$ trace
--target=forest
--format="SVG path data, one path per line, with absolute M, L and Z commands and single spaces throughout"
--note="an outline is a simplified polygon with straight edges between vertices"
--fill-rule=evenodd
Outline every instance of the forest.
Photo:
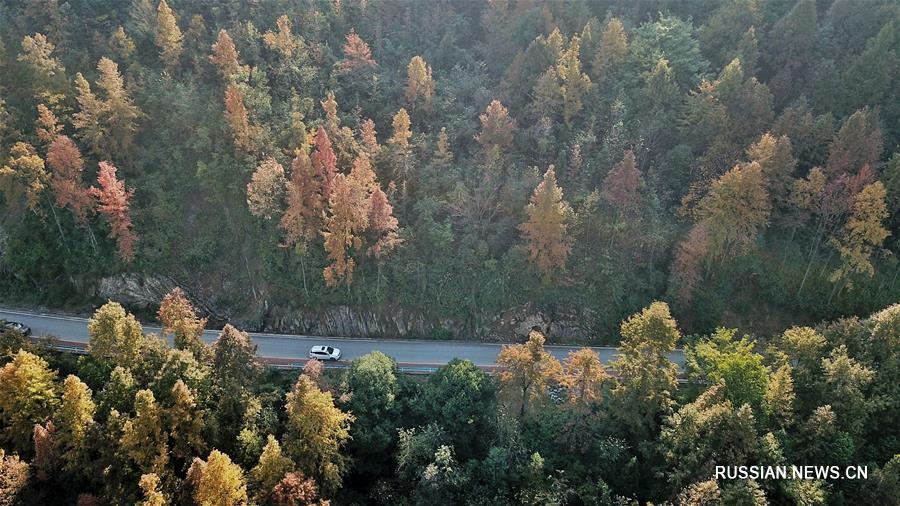
M 898 248 L 900 196 L 900 7 L 893 0 L 601 2 L 300 0 L 296 1 L 5 1 L 0 4 L 0 289 L 5 299 L 90 313 L 109 298 L 127 300 L 97 288 L 120 275 L 174 280 L 150 302 L 179 285 L 220 324 L 234 320 L 248 329 L 334 333 L 314 327 L 284 328 L 293 317 L 314 321 L 339 307 L 359 317 L 407 315 L 415 326 L 389 325 L 377 332 L 388 337 L 508 339 L 496 323 L 507 313 L 542 314 L 548 340 L 615 345 L 618 323 L 653 300 L 665 300 L 688 333 L 709 333 L 721 324 L 764 335 L 845 316 L 866 316 L 900 299 Z
M 88 355 L 54 352 L 47 341 L 30 341 L 11 331 L 0 335 L 0 505 L 270 505 L 610 505 L 669 504 L 685 506 L 895 504 L 900 494 L 900 314 L 900 303 L 865 318 L 847 318 L 810 327 L 795 326 L 762 340 L 724 327 L 694 340 L 683 335 L 666 302 L 655 302 L 620 323 L 621 355 L 606 365 L 591 347 L 573 351 L 562 362 L 546 351 L 544 335 L 534 330 L 524 344 L 505 345 L 497 359 L 500 371 L 491 375 L 466 360 L 453 360 L 428 377 L 400 374 L 393 359 L 376 351 L 355 359 L 343 370 L 324 368 L 321 361 L 309 360 L 301 371 L 265 367 L 247 333 L 227 324 L 210 346 L 199 338 L 206 323 L 180 289 L 162 299 L 157 317 L 163 331 L 174 336 L 173 346 L 149 332 L 117 302 L 104 303 L 88 322 Z M 866 479 L 716 479 L 714 469 L 719 466 L 819 465 L 866 468 Z M 665 354 L 684 342 L 687 364 L 682 372 Z
M 893 504 L 900 495 L 900 11 L 897 0 L 191 0 L 0 0 L 0 302 L 90 315 L 88 354 L 76 357 L 9 331 L 0 335 L 0 504 L 384 505 Z M 458 359 L 428 377 L 401 374 L 392 358 L 377 352 L 352 360 L 346 370 L 322 369 L 314 360 L 300 372 L 267 367 L 245 330 L 318 334 L 504 341 L 495 374 Z M 866 465 L 868 480 L 714 479 L 715 465 Z M 618 358 L 605 364 L 590 347 L 557 361 L 543 346 L 560 342 L 621 347 Z M 137 305 L 124 285 L 159 288 Z M 141 323 L 159 323 L 173 343 L 145 330 Z M 683 369 L 666 358 L 675 347 L 686 350 Z M 198 339 L 204 328 L 222 329 L 211 346 Z

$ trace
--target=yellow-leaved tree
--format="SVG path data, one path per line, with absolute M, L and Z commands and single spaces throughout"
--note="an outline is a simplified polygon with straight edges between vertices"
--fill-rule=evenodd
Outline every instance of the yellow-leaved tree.
M 562 191 L 557 183 L 554 167 L 550 166 L 544 175 L 542 182 L 538 184 L 525 211 L 528 219 L 518 227 L 522 233 L 529 258 L 538 268 L 546 281 L 552 279 L 556 273 L 564 269 L 566 261 L 573 245 L 573 239 L 569 236 L 566 223 L 572 210 L 563 198 Z

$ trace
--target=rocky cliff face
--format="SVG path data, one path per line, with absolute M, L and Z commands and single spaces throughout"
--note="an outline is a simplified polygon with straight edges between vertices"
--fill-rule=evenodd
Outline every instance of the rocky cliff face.
M 114 300 L 139 311 L 154 311 L 164 295 L 176 286 L 181 286 L 198 309 L 215 325 L 231 322 L 246 330 L 308 335 L 395 338 L 446 338 L 509 342 L 523 339 L 533 328 L 542 331 L 550 342 L 558 341 L 575 342 L 588 340 L 590 332 L 579 323 L 583 320 L 576 315 L 550 315 L 527 305 L 512 308 L 477 326 L 474 330 L 463 321 L 430 319 L 420 312 L 401 307 L 369 307 L 333 306 L 322 309 L 289 308 L 270 305 L 264 300 L 257 303 L 249 299 L 247 308 L 226 307 L 204 294 L 202 289 L 187 287 L 170 277 L 162 275 L 151 276 L 129 273 L 108 277 L 101 280 L 96 291 L 97 298 Z M 233 315 L 259 315 L 243 318 Z

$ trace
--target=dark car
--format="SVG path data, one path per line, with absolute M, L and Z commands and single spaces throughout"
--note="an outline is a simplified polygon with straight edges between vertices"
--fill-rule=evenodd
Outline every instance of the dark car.
M 29 336 L 31 333 L 31 329 L 27 326 L 22 323 L 4 320 L 0 320 L 0 330 L 5 331 L 14 331 L 19 333 L 25 336 Z

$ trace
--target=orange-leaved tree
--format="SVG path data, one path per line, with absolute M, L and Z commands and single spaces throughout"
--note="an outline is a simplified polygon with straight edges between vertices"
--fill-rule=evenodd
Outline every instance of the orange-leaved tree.
M 514 407 L 518 407 L 518 414 L 520 418 L 524 416 L 530 407 L 547 396 L 547 386 L 552 382 L 559 381 L 562 376 L 562 367 L 559 361 L 544 349 L 545 337 L 540 331 L 532 330 L 526 343 L 518 345 L 507 345 L 503 347 L 497 358 L 497 363 L 502 369 L 499 376 L 502 390 L 508 396 Z

